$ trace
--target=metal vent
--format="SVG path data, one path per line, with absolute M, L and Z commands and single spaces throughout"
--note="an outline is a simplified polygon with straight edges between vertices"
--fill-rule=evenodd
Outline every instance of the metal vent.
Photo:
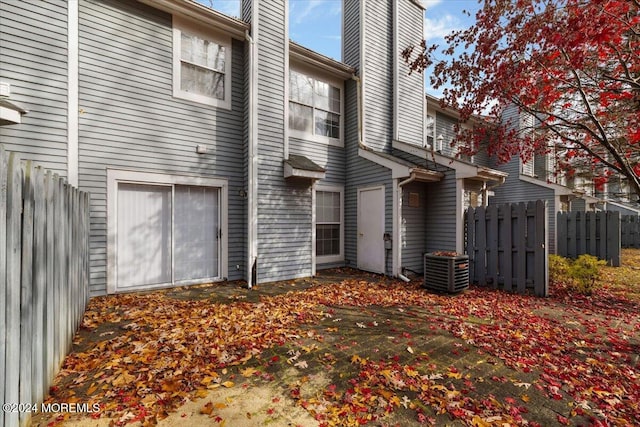
M 460 292 L 468 288 L 469 284 L 469 260 L 468 255 L 444 256 L 427 253 L 424 256 L 424 287 L 435 291 L 455 293 Z

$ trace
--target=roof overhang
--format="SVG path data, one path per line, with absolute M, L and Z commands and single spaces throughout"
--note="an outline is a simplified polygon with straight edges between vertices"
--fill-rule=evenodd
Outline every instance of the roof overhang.
M 297 63 L 302 63 L 324 72 L 340 78 L 344 80 L 351 78 L 355 71 L 353 67 L 313 51 L 298 44 L 290 40 L 289 45 L 289 55 L 291 60 Z
M 284 160 L 284 178 L 288 179 L 293 178 L 298 178 L 316 180 L 325 178 L 326 170 L 306 157 L 297 155 L 290 155 L 288 159 Z
M 21 124 L 21 116 L 29 112 L 27 110 L 12 102 L 5 98 L 0 98 L 0 125 L 11 124 Z
M 576 198 L 584 198 L 590 196 L 585 196 L 584 192 L 579 190 L 572 189 L 568 187 L 558 184 L 543 181 L 539 179 L 532 177 L 520 174 L 519 179 L 522 181 L 526 182 L 542 187 L 550 189 L 554 191 L 556 196 L 572 196 Z
M 460 178 L 473 179 L 483 181 L 490 181 L 502 184 L 506 180 L 508 173 L 483 166 L 477 165 L 457 159 L 449 157 L 425 148 L 405 143 L 400 141 L 394 140 L 392 144 L 394 148 L 423 159 L 428 157 L 432 159 L 438 164 L 445 166 L 456 171 L 456 178 Z
M 434 182 L 439 181 L 444 177 L 443 173 L 434 171 L 424 168 L 418 166 L 409 162 L 386 153 L 377 152 L 366 148 L 360 147 L 358 151 L 358 155 L 377 164 L 390 169 L 392 174 L 392 178 L 396 179 L 405 178 L 413 178 L 413 180 L 424 182 Z
M 140 2 L 173 15 L 176 14 L 206 25 L 213 25 L 218 30 L 229 34 L 233 37 L 240 39 L 244 39 L 246 31 L 250 29 L 250 25 L 247 23 L 238 19 L 230 17 L 193 0 L 137 0 Z

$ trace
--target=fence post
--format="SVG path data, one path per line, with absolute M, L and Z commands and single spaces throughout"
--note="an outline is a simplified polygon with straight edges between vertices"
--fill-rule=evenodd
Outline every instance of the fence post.
M 55 252 L 54 215 L 55 211 L 54 206 L 54 193 L 55 179 L 52 171 L 47 171 L 45 178 L 46 208 L 46 282 L 45 343 L 44 347 L 46 359 L 46 380 L 48 385 L 53 380 L 56 368 L 55 355 L 55 270 Z
M 585 234 L 587 239 L 585 247 L 586 247 L 586 253 L 593 254 L 598 254 L 597 246 L 596 233 L 596 229 L 597 217 L 599 214 L 599 212 L 590 211 L 585 213 L 585 227 L 586 231 Z

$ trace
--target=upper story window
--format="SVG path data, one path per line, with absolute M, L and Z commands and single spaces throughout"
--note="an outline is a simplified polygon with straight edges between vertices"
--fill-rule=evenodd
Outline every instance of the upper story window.
M 174 16 L 173 27 L 173 96 L 205 104 L 229 109 L 231 105 L 231 38 L 213 33 L 180 18 Z
M 429 147 L 433 147 L 436 140 L 435 133 L 435 116 L 431 114 L 426 114 L 426 142 Z M 440 146 L 439 150 L 443 149 Z
M 343 121 L 342 116 L 342 84 L 306 74 L 296 70 L 290 70 L 289 89 L 289 128 L 291 136 L 342 146 Z

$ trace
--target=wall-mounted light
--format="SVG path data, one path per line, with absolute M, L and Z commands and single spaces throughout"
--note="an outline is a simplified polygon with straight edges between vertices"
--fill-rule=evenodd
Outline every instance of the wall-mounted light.
M 442 151 L 444 138 L 442 134 L 439 134 L 437 138 L 437 145 L 436 147 L 437 151 Z
M 206 154 L 208 150 L 208 148 L 206 145 L 202 145 L 198 144 L 197 146 L 196 144 L 196 153 L 199 154 Z

